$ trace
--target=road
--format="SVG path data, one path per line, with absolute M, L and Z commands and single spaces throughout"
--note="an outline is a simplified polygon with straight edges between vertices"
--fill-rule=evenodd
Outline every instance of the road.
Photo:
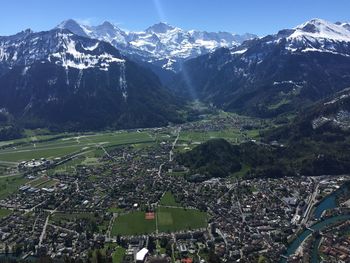
M 49 221 L 50 213 L 46 218 L 44 226 L 41 234 L 40 237 L 38 246 L 41 247 L 42 245 L 42 243 L 45 237 L 47 226 Z
M 173 143 L 172 142 L 172 147 L 169 153 L 169 162 L 172 162 L 173 160 L 173 155 L 174 155 L 173 151 L 175 147 L 180 136 L 181 128 L 180 126 L 177 130 L 177 136 Z

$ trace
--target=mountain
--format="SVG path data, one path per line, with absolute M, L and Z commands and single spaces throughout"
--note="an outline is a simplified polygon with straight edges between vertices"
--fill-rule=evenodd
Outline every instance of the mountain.
M 9 37 L 0 37 L 0 104 L 1 112 L 12 116 L 19 122 L 28 127 L 49 126 L 56 129 L 67 130 L 98 129 L 107 127 L 122 128 L 147 127 L 165 125 L 170 121 L 179 121 L 177 113 L 178 101 L 163 87 L 155 74 L 149 70 L 127 59 L 114 47 L 109 43 L 76 35 L 65 29 L 55 29 L 49 31 L 34 33 L 30 29 Z M 74 28 L 74 23 L 67 24 Z
M 290 162 L 289 167 L 294 167 L 298 174 L 309 175 L 336 175 L 349 173 L 350 165 L 350 154 L 348 150 L 350 146 L 350 89 L 348 88 L 335 94 L 302 110 L 291 122 L 269 131 L 264 134 L 264 140 L 268 142 L 277 140 L 279 144 L 283 143 L 282 152 L 278 157 L 284 159 L 284 164 Z
M 337 93 L 326 99 L 316 103 L 306 108 L 302 111 L 289 123 L 278 128 L 267 134 L 267 140 L 290 141 L 296 141 L 305 139 L 310 140 L 321 140 L 326 142 L 345 141 L 346 137 L 350 137 L 350 88 L 347 88 L 342 91 Z
M 189 168 L 189 172 L 185 176 L 186 180 L 201 181 L 216 177 L 236 176 L 255 177 L 274 177 L 304 175 L 308 176 L 325 175 L 336 175 L 347 174 L 350 168 L 350 154 L 348 150 L 350 146 L 350 87 L 331 96 L 304 109 L 293 119 L 288 123 L 261 133 L 263 141 L 255 142 L 248 142 L 237 145 L 233 145 L 222 139 L 214 139 L 197 146 L 191 150 L 177 155 L 175 159 L 178 163 Z
M 61 23 L 57 27 L 63 29 L 67 29 L 76 34 L 105 41 L 110 43 L 121 50 L 122 54 L 146 62 L 150 62 L 163 69 L 176 72 L 180 70 L 182 62 L 188 59 L 211 52 L 220 47 L 232 47 L 237 46 L 244 41 L 249 39 L 257 37 L 252 34 L 237 35 L 226 32 L 209 32 L 192 30 L 188 31 L 170 25 L 166 23 L 159 23 L 152 26 L 141 32 L 127 32 L 108 22 L 102 24 L 97 26 L 89 26 L 80 24 L 71 19 Z
M 226 110 L 239 112 L 264 117 L 270 117 L 297 110 L 306 105 L 324 98 L 338 91 L 350 86 L 350 35 L 349 24 L 343 23 L 333 23 L 318 19 L 314 19 L 292 29 L 284 29 L 273 35 L 246 41 L 238 47 L 220 49 L 212 53 L 195 58 L 185 63 L 181 72 L 172 86 L 177 92 L 212 103 L 217 106 Z

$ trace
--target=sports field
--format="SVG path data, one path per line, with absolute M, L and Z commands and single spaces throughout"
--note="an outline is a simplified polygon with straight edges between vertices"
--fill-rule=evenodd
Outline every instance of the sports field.
M 121 235 L 136 235 L 154 233 L 158 226 L 158 232 L 174 232 L 184 230 L 191 230 L 206 227 L 207 225 L 207 213 L 199 211 L 199 210 L 182 208 L 175 200 L 173 195 L 169 192 L 166 192 L 163 196 L 155 213 L 155 219 L 147 219 L 147 214 L 143 211 L 136 211 L 121 215 L 116 219 L 111 232 L 112 236 Z
M 206 227 L 207 225 L 207 215 L 205 212 L 201 212 L 193 209 L 175 208 L 160 207 L 157 209 L 158 223 L 158 232 L 171 232 L 185 230 L 191 230 Z
M 111 232 L 112 236 L 121 235 L 135 235 L 148 234 L 156 231 L 156 221 L 154 220 L 146 220 L 145 217 L 145 212 L 141 211 L 136 211 L 130 213 L 119 216 L 114 223 L 113 227 Z

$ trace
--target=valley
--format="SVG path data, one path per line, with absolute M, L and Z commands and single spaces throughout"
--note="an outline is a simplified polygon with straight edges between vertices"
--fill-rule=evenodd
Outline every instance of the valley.
M 309 18 L 291 28 L 271 28 L 268 34 L 234 33 L 227 31 L 196 30 L 159 22 L 140 30 L 124 28 L 123 24 L 103 20 L 65 19 L 61 18 L 40 31 L 26 30 L 0 37 L 0 262 L 191 263 L 350 262 L 350 188 L 350 24 L 346 22 L 333 22 L 318 18 Z M 157 5 L 158 21 L 164 16 L 159 1 L 150 1 Z M 229 17 L 235 18 L 241 12 L 232 12 Z M 193 12 L 202 8 L 198 4 Z M 210 3 L 212 9 L 218 8 Z
M 192 182 L 188 176 L 193 174 L 190 169 L 177 163 L 178 156 L 186 152 L 190 152 L 209 141 L 224 139 L 236 147 L 251 143 L 259 147 L 277 147 L 263 142 L 263 132 L 277 126 L 273 122 L 219 111 L 200 120 L 173 126 L 133 130 L 79 133 L 67 133 L 40 135 L 5 142 L 0 151 L 3 168 L 0 184 L 0 203 L 3 213 L 0 226 L 11 224 L 2 234 L 9 251 L 25 258 L 49 256 L 59 260 L 65 256 L 92 259 L 99 253 L 105 258 L 120 258 L 116 262 L 132 260 L 133 251 L 145 246 L 154 257 L 167 255 L 175 260 L 184 257 L 199 259 L 208 258 L 214 253 L 228 259 L 267 260 L 278 261 L 285 252 L 288 244 L 300 230 L 314 223 L 316 219 L 305 211 L 314 210 L 320 199 L 350 179 L 346 176 L 259 178 L 249 178 L 252 167 L 242 166 L 241 171 L 224 177 Z M 30 246 L 18 242 L 19 237 L 29 241 Z M 172 150 L 175 158 L 168 158 Z M 341 211 L 347 213 L 347 208 L 343 207 Z M 7 248 L 3 246 L 3 254 Z

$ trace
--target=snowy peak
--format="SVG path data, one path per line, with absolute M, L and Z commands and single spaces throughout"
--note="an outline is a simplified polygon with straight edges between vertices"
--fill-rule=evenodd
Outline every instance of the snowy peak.
M 62 29 L 66 29 L 70 31 L 75 34 L 79 35 L 80 36 L 88 37 L 88 36 L 83 28 L 79 23 L 72 19 L 69 19 L 64 21 L 57 26 L 57 28 Z
M 315 39 L 325 39 L 337 41 L 346 41 L 346 42 L 350 41 L 350 32 L 347 28 L 348 24 L 342 24 L 329 22 L 325 20 L 321 19 L 313 19 L 303 24 L 296 27 L 294 33 L 289 38 L 299 38 L 303 37 Z
M 162 34 L 163 34 L 171 30 L 175 29 L 176 28 L 164 22 L 160 22 L 160 23 L 155 24 L 152 26 L 146 29 L 145 32 L 149 33 Z
M 55 30 L 33 33 L 28 31 L 12 36 L 0 38 L 0 63 L 10 68 L 17 66 L 30 66 L 34 63 L 38 62 L 45 63 L 53 63 L 66 69 L 73 68 L 81 69 L 96 68 L 100 70 L 107 71 L 111 63 L 123 63 L 124 60 L 116 49 L 109 44 L 104 42 L 79 36 L 66 29 L 53 29 Z
M 181 63 L 185 60 L 213 51 L 218 48 L 223 47 L 231 47 L 236 46 L 248 39 L 257 37 L 251 34 L 240 35 L 236 35 L 226 32 L 217 32 L 193 31 L 186 31 L 163 22 L 152 25 L 142 32 L 127 32 L 107 21 L 100 25 L 92 26 L 82 25 L 73 20 L 66 20 L 59 25 L 58 28 L 65 28 L 76 34 L 108 42 L 121 51 L 125 55 L 130 55 L 143 61 L 153 63 L 165 69 L 175 71 L 179 70 Z

